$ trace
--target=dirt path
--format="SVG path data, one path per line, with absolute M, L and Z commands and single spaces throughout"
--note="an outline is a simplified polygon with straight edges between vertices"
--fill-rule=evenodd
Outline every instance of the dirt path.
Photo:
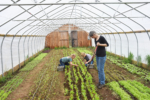
M 131 74 L 131 73 L 124 69 L 117 66 L 118 65 L 113 64 L 108 60 L 106 60 L 105 67 L 105 75 L 106 77 L 106 72 L 111 72 L 109 73 L 111 78 L 114 79 L 111 81 L 117 81 L 127 79 L 135 80 L 140 78 L 139 76 Z M 120 100 L 120 99 L 115 93 L 110 90 L 108 86 L 103 87 L 102 89 L 98 89 L 98 94 L 99 92 L 100 96 L 103 100 Z M 94 80 L 95 86 L 97 84 L 99 79 L 98 78 L 98 71 L 95 69 L 90 69 L 88 70 L 93 77 L 93 82 Z M 120 76 L 121 74 L 121 77 L 125 77 L 121 79 L 120 79 L 119 75 Z M 106 81 L 106 85 L 108 83 L 107 79 Z M 117 75 L 114 75 L 115 74 Z
M 30 89 L 32 85 L 36 85 L 35 84 L 34 82 L 37 76 L 40 71 L 41 69 L 42 71 L 43 66 L 49 57 L 51 55 L 47 55 L 35 68 L 31 71 L 27 77 L 19 86 L 20 87 L 16 87 L 18 88 L 16 89 L 10 94 L 6 100 L 16 100 L 21 99 L 21 100 L 27 96 L 28 96 L 29 92 Z
M 100 94 L 100 98 L 102 98 L 102 100 L 119 100 L 118 97 L 112 94 L 113 92 L 108 88 L 110 87 L 106 86 L 101 89 L 97 89 L 98 91 L 99 96 Z M 96 86 L 98 82 L 98 73 L 96 69 L 90 69 L 88 70 L 90 74 L 91 74 L 93 78 L 93 82 L 94 82 Z
M 65 96 L 64 93 L 64 85 L 65 79 L 65 75 L 64 71 L 62 72 L 57 72 L 58 75 L 55 79 L 55 83 L 54 84 L 56 85 L 54 85 L 52 90 L 54 90 L 50 92 L 52 93 L 50 93 L 51 95 L 50 94 L 51 99 L 52 100 L 64 100 L 69 99 L 69 96 Z

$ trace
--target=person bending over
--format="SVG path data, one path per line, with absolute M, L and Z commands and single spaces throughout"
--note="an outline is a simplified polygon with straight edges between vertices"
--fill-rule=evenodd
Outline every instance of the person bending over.
M 60 63 L 59 66 L 64 66 L 65 69 L 65 65 L 76 66 L 77 68 L 78 65 L 72 63 L 73 59 L 77 56 L 74 54 L 71 55 L 66 57 L 64 57 L 60 59 Z
M 87 64 L 93 64 L 93 58 L 90 62 L 89 60 L 93 57 L 89 54 L 86 54 L 82 52 L 81 54 L 82 58 L 83 56 L 85 60 L 85 65 L 87 68 Z

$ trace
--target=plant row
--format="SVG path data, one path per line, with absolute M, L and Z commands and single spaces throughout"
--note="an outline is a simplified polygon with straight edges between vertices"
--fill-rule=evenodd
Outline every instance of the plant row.
M 71 49 L 69 50 L 71 52 L 69 52 L 70 54 L 68 55 L 72 54 L 76 54 L 76 58 L 73 61 L 73 63 L 78 64 L 78 67 L 74 67 L 70 68 L 69 65 L 65 70 L 65 74 L 67 79 L 66 84 L 70 85 L 69 86 L 68 88 L 65 88 L 66 93 L 64 94 L 70 94 L 70 100 L 76 99 L 79 100 L 81 99 L 79 98 L 83 99 L 88 100 L 86 99 L 99 100 L 99 96 L 96 92 L 96 88 L 92 81 L 92 77 L 90 73 L 87 72 L 87 69 L 83 62 L 76 52 Z M 68 51 L 64 52 L 64 53 L 65 57 L 68 53 Z M 71 93 L 68 93 L 69 92 Z
M 138 75 L 142 77 L 140 78 L 146 79 L 144 80 L 150 81 L 150 71 L 146 70 L 136 66 L 133 64 L 128 63 L 124 63 L 123 61 L 116 57 L 108 55 L 107 58 L 108 59 L 113 63 L 119 66 L 120 67 L 127 69 L 127 70 L 133 74 L 137 74 Z
M 18 74 L 10 80 L 5 83 L 5 85 L 0 88 L 0 100 L 5 100 L 11 92 L 15 90 L 23 81 L 28 75 L 30 73 L 28 72 L 29 70 L 27 72 L 23 72 L 28 68 L 31 70 L 32 69 L 40 62 L 45 55 L 46 57 L 46 54 L 40 54 L 40 55 L 35 58 L 35 59 L 31 61 L 31 64 L 29 61 L 28 65 L 27 63 L 23 69 L 20 70 L 22 71 L 18 73 L 20 74 Z M 35 64 L 35 61 L 37 61 L 38 60 L 38 63 L 37 62 Z M 32 63 L 33 61 L 34 63 Z M 30 68 L 31 67 L 33 68 Z
M 19 71 L 28 71 L 33 70 L 34 67 L 40 62 L 41 62 L 41 60 L 48 54 L 46 53 L 42 53 L 34 59 L 30 62 L 29 62 Z
M 133 100 L 131 99 L 133 95 L 136 99 L 141 100 L 149 100 L 150 96 L 150 88 L 149 88 L 145 86 L 141 83 L 136 81 L 126 80 L 128 81 L 120 81 L 118 82 L 114 81 L 107 84 L 117 95 L 118 93 L 118 95 L 121 99 L 122 100 Z
M 35 84 L 31 89 L 31 90 L 27 99 L 38 100 L 49 100 L 50 96 L 52 95 L 51 92 L 52 92 L 55 85 L 53 84 L 55 83 L 54 80 L 55 82 L 54 77 L 56 77 L 57 76 L 56 71 L 57 61 L 59 58 L 59 56 L 55 56 L 60 54 L 60 50 L 59 50 L 56 52 L 55 50 L 51 50 L 51 51 L 48 56 L 50 56 L 43 62 L 46 63 L 41 66 L 43 66 L 42 70 L 38 73 L 35 83 Z

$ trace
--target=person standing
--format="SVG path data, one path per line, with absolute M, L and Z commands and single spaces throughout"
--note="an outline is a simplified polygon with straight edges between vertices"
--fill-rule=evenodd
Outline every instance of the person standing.
M 103 87 L 105 84 L 105 76 L 104 67 L 106 59 L 106 52 L 105 47 L 108 47 L 109 45 L 105 38 L 103 36 L 99 35 L 94 31 L 90 31 L 89 35 L 90 37 L 95 39 L 95 43 L 96 47 L 95 52 L 96 56 L 97 68 L 98 72 L 99 82 L 97 85 L 97 86 L 99 89 Z M 90 61 L 94 58 L 93 56 L 92 59 Z

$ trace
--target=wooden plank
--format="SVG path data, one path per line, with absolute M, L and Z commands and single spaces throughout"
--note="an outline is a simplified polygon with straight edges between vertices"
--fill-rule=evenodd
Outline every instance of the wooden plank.
M 133 31 L 127 31 L 129 32 L 119 32 L 107 33 L 101 33 L 104 34 L 126 34 L 124 33 L 129 34 L 133 33 Z M 147 31 L 144 30 L 140 30 L 138 31 L 134 31 L 136 33 L 144 33 Z M 148 31 L 147 32 L 150 32 L 150 30 L 146 30 Z
M 4 36 L 7 37 L 15 37 L 13 36 L 18 37 L 45 37 L 47 36 L 39 35 L 15 35 L 17 36 L 13 35 L 7 35 L 5 36 L 5 34 L 0 34 L 0 37 L 4 37 Z

